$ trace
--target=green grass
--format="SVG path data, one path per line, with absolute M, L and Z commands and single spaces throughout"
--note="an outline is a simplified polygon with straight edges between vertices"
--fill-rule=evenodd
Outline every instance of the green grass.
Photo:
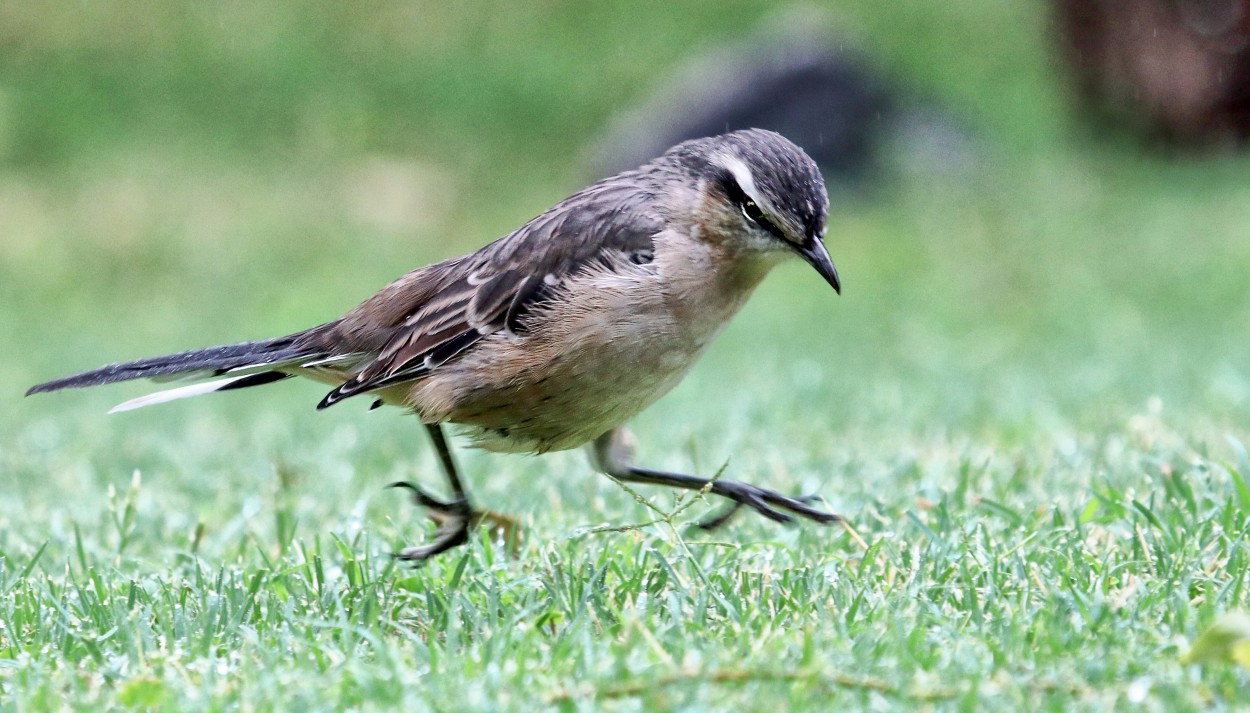
M 1043 18 L 1032 3 L 938 4 L 850 2 L 836 10 L 901 82 L 944 106 L 974 137 L 969 165 L 899 169 L 876 194 L 835 204 L 828 244 L 847 286 L 841 299 L 799 265 L 780 267 L 685 382 L 635 422 L 644 464 L 818 493 L 854 528 L 782 527 L 748 516 L 709 536 L 689 526 L 717 506 L 641 486 L 631 493 L 592 473 L 579 452 L 534 458 L 458 452 L 477 501 L 521 518 L 525 535 L 515 555 L 483 539 L 412 571 L 388 554 L 424 538 L 430 525 L 385 483 L 408 477 L 439 487 L 436 463 L 414 418 L 349 403 L 318 414 L 319 386 L 291 383 L 106 417 L 107 407 L 146 390 L 142 383 L 22 400 L 30 383 L 108 361 L 287 332 L 336 315 L 408 268 L 485 243 L 579 186 L 578 159 L 611 113 L 691 49 L 743 34 L 768 3 L 677 3 L 667 14 L 639 15 L 621 6 L 547 3 L 533 15 L 515 5 L 334 5 L 14 3 L 0 6 L 0 440 L 0 710 L 94 710 L 596 710 L 1237 709 L 1250 699 L 1250 673 L 1229 665 L 1182 665 L 1188 643 L 1224 611 L 1250 608 L 1250 281 L 1250 165 L 1245 158 L 1169 159 L 1081 137 L 1064 116 L 1061 86 L 1048 67 Z

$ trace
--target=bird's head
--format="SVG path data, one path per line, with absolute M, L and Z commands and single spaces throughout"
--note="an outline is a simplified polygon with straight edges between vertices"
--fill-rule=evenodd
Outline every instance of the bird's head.
M 796 254 L 812 266 L 840 294 L 840 279 L 823 242 L 828 203 L 824 182 L 817 165 L 801 148 L 775 132 L 757 129 L 750 129 L 679 144 L 665 155 L 697 182 L 698 204 L 694 221 L 705 240 L 716 241 L 737 251 L 773 255 Z

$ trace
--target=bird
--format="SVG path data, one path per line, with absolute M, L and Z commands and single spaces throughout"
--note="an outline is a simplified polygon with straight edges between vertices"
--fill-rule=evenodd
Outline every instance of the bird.
M 744 507 L 781 524 L 800 518 L 828 525 L 842 518 L 815 506 L 816 497 L 792 497 L 741 481 L 701 477 L 644 468 L 634 464 L 635 439 L 624 424 L 676 385 L 774 265 L 796 257 L 806 262 L 840 295 L 841 281 L 824 243 L 829 202 L 820 169 L 803 150 L 776 132 L 749 129 L 681 142 L 645 164 L 593 183 L 508 234 L 471 253 L 414 269 L 335 320 L 278 338 L 199 349 L 111 365 L 37 384 L 26 395 L 144 378 L 193 382 L 121 403 L 111 413 L 204 394 L 255 387 L 301 376 L 332 387 L 316 406 L 322 410 L 357 395 L 414 412 L 428 432 L 452 495 L 442 500 L 411 481 L 391 484 L 406 490 L 437 524 L 426 543 L 400 550 L 395 557 L 417 564 L 464 543 L 484 513 L 472 504 L 444 429 L 450 424 L 475 447 L 495 452 L 540 454 L 586 446 L 595 469 L 619 481 L 700 491 L 728 499 L 727 507 L 700 525 L 718 528 Z

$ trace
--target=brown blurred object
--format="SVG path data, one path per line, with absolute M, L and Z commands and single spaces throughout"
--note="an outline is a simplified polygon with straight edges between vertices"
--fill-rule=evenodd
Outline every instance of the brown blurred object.
M 1168 145 L 1244 147 L 1250 139 L 1250 0 L 1054 0 L 1060 44 L 1084 113 L 1111 126 L 1133 128 Z

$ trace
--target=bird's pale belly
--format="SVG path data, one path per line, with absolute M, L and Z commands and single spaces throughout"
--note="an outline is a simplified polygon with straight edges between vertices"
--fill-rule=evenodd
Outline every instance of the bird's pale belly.
M 448 422 L 464 426 L 477 446 L 491 450 L 513 452 L 542 452 L 575 448 L 626 422 L 675 386 L 730 316 L 701 311 L 703 319 L 685 320 L 662 304 L 658 295 L 616 294 L 610 288 L 601 293 L 603 300 L 548 318 L 544 328 L 518 338 L 492 334 L 462 359 L 445 365 L 412 387 L 406 400 L 426 422 Z
M 669 391 L 683 377 L 700 353 L 704 344 L 686 339 L 657 340 L 621 337 L 607 341 L 587 339 L 567 347 L 537 368 L 513 372 L 513 378 L 500 383 L 480 383 L 466 390 L 447 420 L 467 427 L 466 432 L 479 447 L 499 451 L 541 452 L 578 447 L 628 420 Z

